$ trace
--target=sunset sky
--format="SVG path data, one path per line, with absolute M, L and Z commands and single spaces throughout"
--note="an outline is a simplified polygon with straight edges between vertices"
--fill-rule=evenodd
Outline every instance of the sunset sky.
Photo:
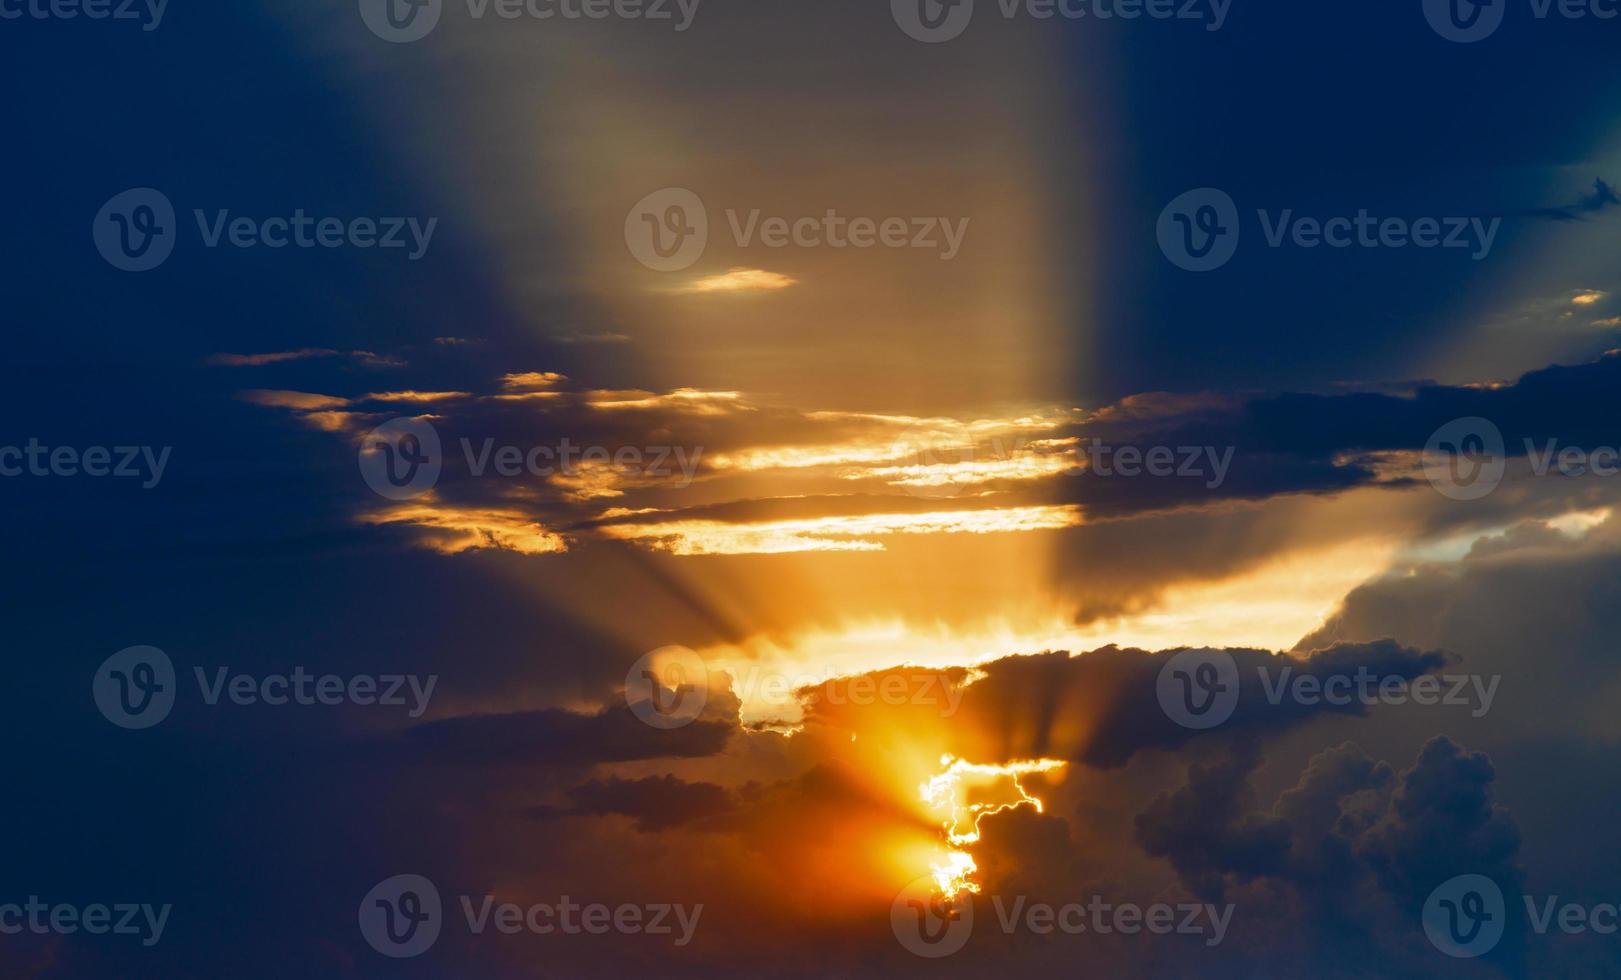
M 925 44 L 903 29 L 905 2 L 700 0 L 690 21 L 513 16 L 447 0 L 428 36 L 391 44 L 348 1 L 171 4 L 157 26 L 42 17 L 0 21 L 9 85 L 0 446 L 169 448 L 161 480 L 7 474 L 10 800 L 0 816 L 0 977 L 424 978 L 1593 977 L 1621 975 L 1621 936 L 1597 928 L 1599 906 L 1621 902 L 1621 854 L 1609 840 L 1621 797 L 1621 475 L 1604 473 L 1621 439 L 1621 21 L 1536 16 L 1525 2 L 1479 43 L 1448 41 L 1417 0 L 1357 7 L 1263 0 L 1188 3 L 1189 17 L 1044 19 L 981 0 L 962 36 Z M 471 932 L 460 900 L 703 906 L 689 936 Z M 193 676 L 434 676 L 420 713 L 378 704 L 209 704 Z M 414 220 L 423 248 L 211 245 L 208 221 L 293 216 Z M 1007 909 L 1092 903 L 1227 909 L 1220 936 L 1042 932 Z M 173 905 L 162 941 L 5 929 L 4 905 L 30 899 Z M 137 645 L 161 649 L 176 669 L 173 714 L 146 730 L 125 730 L 91 694 L 112 655 Z M 363 924 L 374 886 L 405 873 L 430 879 L 444 899 L 443 933 L 421 955 L 382 954 Z M 1268 233 L 1282 219 L 1456 219 L 1484 247 L 1306 246 Z M 97 210 L 129 188 L 157 188 L 173 204 L 174 255 L 149 272 L 109 265 Z M 1242 227 L 1233 259 L 1210 272 L 1186 271 L 1155 235 L 1181 194 L 1204 187 L 1230 196 Z M 1440 950 L 1430 916 L 1460 875 L 1485 875 L 1505 896 L 1501 939 L 1475 956 Z M 1370 675 L 1406 690 L 1431 677 L 1457 701 L 1331 704 L 1265 686 L 1282 673 L 1322 686 Z M 1178 720 L 1177 663 L 1231 664 L 1243 690 L 1209 728 Z M 1501 485 L 1478 497 L 1448 485 L 1481 447 L 1447 434 L 1485 419 L 1501 437 Z M 902 923 L 912 902 L 974 920 L 961 950 L 919 952 Z M 702 255 L 666 271 L 640 238 L 691 220 L 700 201 L 708 226 Z M 825 236 L 828 217 L 902 229 L 863 248 L 772 237 L 772 219 Z M 404 489 L 377 480 L 431 436 L 432 482 Z M 1537 930 L 1534 914 L 1553 895 L 1595 926 Z M 1574 446 L 1586 469 L 1548 462 Z

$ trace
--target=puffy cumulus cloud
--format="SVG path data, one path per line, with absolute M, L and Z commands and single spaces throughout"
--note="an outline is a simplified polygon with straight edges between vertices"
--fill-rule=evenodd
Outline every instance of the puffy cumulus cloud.
M 671 977 L 751 970 L 790 960 L 789 976 L 887 976 L 915 962 L 888 931 L 889 905 L 901 887 L 944 855 L 943 824 L 920 799 L 919 775 L 941 771 L 941 750 L 990 765 L 1040 752 L 1067 757 L 1069 768 L 1026 777 L 1024 790 L 1047 806 L 1000 806 L 1008 786 L 989 782 L 969 798 L 992 805 L 970 850 L 978 866 L 974 938 L 965 950 L 939 965 L 943 977 L 978 976 L 992 964 L 1015 975 L 1039 975 L 1079 956 L 1102 968 L 1216 976 L 1273 975 L 1434 975 L 1437 954 L 1422 936 L 1417 909 L 1431 888 L 1457 873 L 1490 873 L 1517 899 L 1519 842 L 1515 825 L 1495 799 L 1493 764 L 1446 738 L 1433 738 L 1401 772 L 1351 743 L 1320 751 L 1272 798 L 1256 785 L 1265 745 L 1306 722 L 1294 711 L 1261 703 L 1230 730 L 1187 734 L 1210 752 L 1180 775 L 1173 741 L 1149 735 L 1134 752 L 1101 751 L 1077 720 L 1089 710 L 1071 695 L 1085 693 L 1103 718 L 1160 710 L 1138 681 L 1110 681 L 1112 674 L 1155 674 L 1168 652 L 1102 650 L 1005 658 L 969 671 L 905 668 L 826 681 L 797 691 L 807 710 L 797 735 L 737 729 L 725 746 L 695 757 L 604 762 L 573 784 L 538 785 L 512 818 L 568 840 L 599 883 L 646 879 L 636 860 L 657 852 L 657 880 L 695 879 L 680 894 L 705 897 L 713 924 L 688 951 L 662 968 Z M 1208 946 L 1208 937 L 1037 934 L 1016 919 L 1032 904 L 1086 903 L 1233 904 L 1226 941 Z M 1380 644 L 1323 651 L 1319 677 L 1362 664 L 1409 672 L 1436 665 L 1414 651 Z M 1513 962 L 1512 942 L 1492 962 Z
M 1365 675 L 1405 681 L 1440 670 L 1449 658 L 1439 651 L 1420 652 L 1386 639 L 1369 643 L 1340 644 L 1303 656 L 1287 656 L 1254 649 L 1224 650 L 1237 666 L 1239 691 L 1230 719 L 1219 728 L 1200 732 L 1177 723 L 1162 708 L 1158 686 L 1161 673 L 1177 651 L 1154 652 L 1108 647 L 1077 656 L 1061 653 L 1006 658 L 976 667 L 980 675 L 963 699 L 960 728 L 969 733 L 998 732 L 1003 741 L 1002 758 L 1059 756 L 1099 768 L 1121 767 L 1146 750 L 1174 750 L 1195 739 L 1261 733 L 1287 728 L 1324 713 L 1365 714 L 1367 706 L 1358 701 L 1338 705 L 1270 695 L 1262 673 L 1275 685 L 1281 677 L 1308 678 L 1315 684 Z M 983 747 L 963 746 L 970 757 Z
M 1605 508 L 1479 530 L 1456 536 L 1452 552 L 1417 556 L 1353 590 L 1322 628 L 1301 640 L 1303 647 L 1357 641 L 1379 632 L 1464 653 L 1463 667 L 1471 674 L 1500 677 L 1504 691 L 1489 717 L 1457 719 L 1472 741 L 1496 747 L 1545 734 L 1547 718 L 1560 718 L 1559 730 L 1573 737 L 1610 740 L 1621 736 L 1614 714 L 1621 692 L 1621 671 L 1615 667 L 1610 638 L 1621 625 L 1621 601 L 1616 584 L 1621 573 L 1621 527 Z
M 1512 914 L 1519 909 L 1523 875 L 1519 865 L 1520 834 L 1511 816 L 1496 800 L 1493 765 L 1483 752 L 1471 752 L 1442 735 L 1423 744 L 1414 763 L 1399 773 L 1351 742 L 1321 751 L 1312 758 L 1296 784 L 1265 806 L 1251 781 L 1264 759 L 1254 742 L 1236 744 L 1223 759 L 1191 765 L 1185 786 L 1156 796 L 1135 819 L 1135 836 L 1146 852 L 1169 862 L 1189 891 L 1212 900 L 1236 902 L 1239 916 L 1266 916 L 1283 941 L 1245 937 L 1275 949 L 1305 940 L 1284 962 L 1297 963 L 1298 975 L 1309 975 L 1315 956 L 1353 974 L 1378 967 L 1380 975 L 1421 976 L 1436 968 L 1435 953 L 1417 932 L 1424 902 L 1435 888 L 1459 874 L 1483 874 L 1500 883 Z M 1517 929 L 1511 925 L 1508 940 L 1485 961 L 1515 973 L 1521 952 Z
M 1195 892 L 1220 897 L 1229 880 L 1243 882 L 1275 877 L 1307 890 L 1343 890 L 1369 874 L 1406 906 L 1416 908 L 1437 884 L 1462 873 L 1482 873 L 1509 885 L 1519 879 L 1514 863 L 1520 841 L 1517 827 L 1493 796 L 1494 767 L 1484 753 L 1468 752 L 1443 735 L 1426 742 L 1413 765 L 1398 775 L 1388 764 L 1370 759 L 1360 747 L 1349 742 L 1315 755 L 1298 782 L 1269 807 L 1261 807 L 1249 779 L 1263 760 L 1256 742 L 1238 742 L 1226 757 L 1212 763 L 1191 765 L 1185 787 L 1157 796 L 1135 820 L 1138 840 L 1150 855 L 1166 858 Z

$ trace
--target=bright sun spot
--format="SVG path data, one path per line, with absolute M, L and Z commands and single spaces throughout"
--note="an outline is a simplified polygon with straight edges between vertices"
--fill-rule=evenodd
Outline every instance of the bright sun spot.
M 1043 811 L 1043 801 L 1027 792 L 1020 777 L 1032 773 L 1044 773 L 1063 768 L 1067 764 L 1063 760 L 1044 759 L 1016 761 L 1001 765 L 974 764 L 947 754 L 941 757 L 940 764 L 946 768 L 919 787 L 921 797 L 931 810 L 942 816 L 942 827 L 949 842 L 961 848 L 978 842 L 980 838 L 979 821 L 983 816 L 1029 805 L 1039 813 Z M 954 849 L 948 852 L 946 862 L 932 867 L 935 882 L 944 896 L 951 897 L 965 891 L 977 893 L 980 889 L 971 877 L 978 867 L 966 850 Z M 990 796 L 986 800 L 971 802 L 967 799 L 972 789 Z

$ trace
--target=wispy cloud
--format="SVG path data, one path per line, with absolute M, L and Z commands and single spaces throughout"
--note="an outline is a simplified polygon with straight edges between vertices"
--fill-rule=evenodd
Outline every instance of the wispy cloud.
M 305 348 L 298 350 L 252 354 L 217 353 L 205 359 L 205 363 L 214 366 L 240 367 L 247 366 L 261 366 L 278 363 L 310 359 L 341 356 L 342 352 L 333 349 L 315 348 Z
M 599 390 L 586 392 L 586 404 L 597 410 L 637 410 L 670 409 L 703 415 L 713 415 L 748 409 L 739 391 L 708 391 L 692 388 L 679 388 L 664 394 L 638 390 Z
M 360 522 L 377 526 L 400 525 L 416 528 L 421 532 L 420 543 L 427 548 L 446 554 L 456 554 L 476 550 L 499 550 L 531 555 L 566 552 L 569 548 L 563 537 L 547 530 L 532 518 L 520 511 L 508 509 L 449 506 L 430 501 L 406 504 L 361 515 Z
M 679 286 L 675 291 L 683 293 L 730 293 L 781 290 L 797 284 L 797 280 L 786 275 L 765 270 L 737 267 L 720 274 L 704 277 Z
M 567 380 L 566 376 L 555 372 L 546 372 L 531 371 L 504 374 L 501 380 L 505 388 L 522 390 L 554 388 L 559 384 Z
M 883 537 L 901 534 L 984 534 L 1056 529 L 1079 525 L 1082 520 L 1079 507 L 1056 505 L 909 513 L 844 515 L 738 524 L 711 520 L 678 520 L 669 522 L 607 525 L 600 530 L 608 536 L 638 541 L 655 549 L 686 556 L 705 555 L 773 554 L 816 551 L 884 551 Z
M 315 393 L 279 390 L 253 389 L 239 393 L 243 400 L 262 406 L 292 409 L 298 411 L 313 411 L 340 408 L 349 405 L 350 401 L 345 398 Z
M 368 366 L 379 367 L 401 367 L 405 362 L 395 357 L 362 350 L 343 351 L 325 348 L 302 348 L 296 350 L 250 354 L 218 353 L 205 358 L 205 363 L 211 366 L 230 367 L 254 367 L 291 362 L 325 358 L 346 357 Z
M 1563 222 L 1583 221 L 1587 215 L 1599 213 L 1609 206 L 1621 205 L 1621 199 L 1610 185 L 1602 179 L 1596 179 L 1593 191 L 1580 197 L 1572 204 L 1535 210 L 1530 215 Z
M 405 390 L 403 391 L 370 393 L 362 396 L 362 400 L 369 401 L 394 403 L 398 402 L 413 403 L 426 403 L 471 398 L 471 393 L 456 391 L 427 391 Z

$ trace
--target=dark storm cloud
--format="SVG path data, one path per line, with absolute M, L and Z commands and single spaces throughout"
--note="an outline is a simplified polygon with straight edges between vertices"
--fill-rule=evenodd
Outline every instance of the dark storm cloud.
M 1346 704 L 1309 703 L 1284 695 L 1272 701 L 1259 673 L 1263 670 L 1274 685 L 1285 669 L 1321 684 L 1332 678 L 1352 679 L 1364 671 L 1373 677 L 1408 680 L 1439 670 L 1450 658 L 1438 651 L 1423 652 L 1384 639 L 1378 642 L 1335 645 L 1305 656 L 1277 656 L 1258 649 L 1225 650 L 1237 664 L 1240 689 L 1232 717 L 1216 729 L 1200 732 L 1173 721 L 1160 704 L 1158 686 L 1160 674 L 1176 651 L 1153 652 L 1109 646 L 1073 658 L 1064 652 L 1005 658 L 980 667 L 985 676 L 966 689 L 961 712 L 967 732 L 1022 732 L 1001 749 L 1009 759 L 1059 755 L 1100 769 L 1124 766 L 1137 754 L 1149 749 L 1174 750 L 1197 738 L 1237 734 L 1241 739 L 1279 731 L 1327 713 L 1363 714 L 1368 707 L 1355 699 Z
M 1398 774 L 1388 764 L 1370 759 L 1358 745 L 1348 743 L 1317 753 L 1297 782 L 1270 806 L 1263 806 L 1249 781 L 1264 759 L 1254 743 L 1237 744 L 1220 761 L 1190 766 L 1186 785 L 1155 797 L 1135 819 L 1135 837 L 1147 854 L 1167 860 L 1191 892 L 1209 899 L 1277 903 L 1279 915 L 1294 920 L 1287 928 L 1305 930 L 1315 948 L 1333 951 L 1345 965 L 1381 963 L 1388 975 L 1419 974 L 1434 967 L 1422 945 L 1413 956 L 1403 938 L 1412 934 L 1424 902 L 1437 886 L 1461 874 L 1484 874 L 1503 886 L 1510 909 L 1518 907 L 1523 874 L 1518 866 L 1520 834 L 1512 818 L 1494 797 L 1494 767 L 1484 753 L 1468 751 L 1443 735 L 1424 743 L 1412 765 Z M 1520 954 L 1514 928 L 1488 961 L 1510 966 Z
M 1143 395 L 1090 413 L 1052 413 L 1036 426 L 1009 419 L 965 456 L 904 448 L 922 420 L 758 405 L 745 394 L 680 390 L 661 392 L 603 390 L 551 373 L 544 383 L 500 385 L 488 377 L 474 384 L 462 373 L 414 375 L 394 391 L 315 389 L 289 377 L 282 388 L 250 390 L 243 397 L 332 434 L 334 455 L 351 453 L 361 433 L 399 414 L 428 414 L 446 450 L 433 506 L 449 513 L 484 508 L 562 535 L 570 547 L 583 536 L 688 520 L 738 525 L 807 518 L 956 511 L 1053 504 L 1079 505 L 1083 519 L 1091 522 L 1290 495 L 1332 495 L 1361 487 L 1408 488 L 1422 481 L 1418 456 L 1436 430 L 1455 419 L 1480 416 L 1499 426 L 1509 458 L 1526 457 L 1528 445 L 1610 445 L 1614 440 L 1605 420 L 1621 411 L 1621 354 L 1590 363 L 1534 370 L 1508 385 L 1454 386 L 1418 382 L 1374 390 L 1212 396 Z M 495 447 L 555 449 L 565 444 L 611 454 L 630 446 L 649 469 L 582 466 L 571 474 L 494 479 L 488 468 Z M 900 482 L 957 460 L 985 467 L 986 473 L 941 494 Z M 384 502 L 361 495 L 356 512 L 384 514 Z M 1036 475 L 1013 475 L 1021 464 L 1042 465 Z
M 1259 747 L 1250 741 L 1235 745 L 1227 757 L 1213 764 L 1193 764 L 1184 787 L 1158 796 L 1136 819 L 1137 839 L 1148 854 L 1167 859 L 1196 894 L 1220 895 L 1226 879 L 1278 878 L 1303 889 L 1344 889 L 1360 875 L 1371 874 L 1405 906 L 1417 907 L 1436 885 L 1459 873 L 1482 873 L 1509 884 L 1520 876 L 1514 864 L 1520 841 L 1515 823 L 1493 797 L 1494 768 L 1484 753 L 1467 751 L 1442 735 L 1426 742 L 1413 765 L 1398 776 L 1387 764 L 1370 759 L 1360 747 L 1348 743 L 1316 755 L 1298 783 L 1269 808 L 1260 806 L 1249 779 L 1263 760 Z
M 1610 420 L 1621 414 L 1621 355 L 1612 354 L 1590 364 L 1553 366 L 1525 374 L 1511 385 L 1471 387 L 1420 384 L 1408 397 L 1374 392 L 1332 394 L 1290 393 L 1253 397 L 1231 405 L 1142 423 L 1108 424 L 1094 432 L 1083 430 L 1082 439 L 1098 437 L 1118 455 L 1119 447 L 1132 446 L 1145 453 L 1153 447 L 1212 449 L 1233 454 L 1226 481 L 1210 487 L 1210 467 L 1196 467 L 1189 474 L 1158 477 L 1145 474 L 1060 481 L 1062 496 L 1102 516 L 1296 493 L 1327 493 L 1362 486 L 1413 486 L 1413 475 L 1391 474 L 1379 454 L 1421 452 L 1436 429 L 1458 418 L 1484 417 L 1500 428 L 1509 458 L 1526 456 L 1526 440 L 1584 446 L 1614 445 L 1616 433 Z

